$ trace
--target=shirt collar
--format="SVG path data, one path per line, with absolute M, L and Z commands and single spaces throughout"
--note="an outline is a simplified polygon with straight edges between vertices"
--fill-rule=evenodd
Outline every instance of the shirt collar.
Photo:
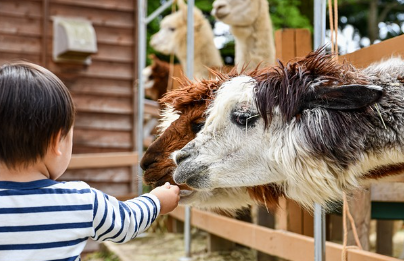
M 54 185 L 58 183 L 60 183 L 59 182 L 49 179 L 41 179 L 43 180 L 39 180 L 28 182 L 20 182 L 4 181 L 0 181 L 0 189 L 32 189 L 46 187 Z

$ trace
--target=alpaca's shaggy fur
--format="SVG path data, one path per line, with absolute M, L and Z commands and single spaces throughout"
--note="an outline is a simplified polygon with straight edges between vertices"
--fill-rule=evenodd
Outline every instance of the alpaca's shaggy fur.
M 169 155 L 176 150 L 180 149 L 195 137 L 204 124 L 205 118 L 204 114 L 209 104 L 215 96 L 215 92 L 221 84 L 239 75 L 235 70 L 227 74 L 223 74 L 211 71 L 216 76 L 215 79 L 190 82 L 186 80 L 182 80 L 182 88 L 167 93 L 160 101 L 164 107 L 161 114 L 162 116 L 159 128 L 160 135 L 148 148 L 141 160 L 141 167 L 145 170 L 144 177 L 145 183 L 157 186 L 168 182 L 173 183 L 172 174 L 176 166 Z M 283 194 L 273 185 L 250 187 L 215 189 L 208 191 L 192 191 L 187 185 L 180 185 L 182 193 L 180 203 L 192 205 L 201 208 L 218 209 L 230 211 L 258 203 L 265 205 L 271 210 L 276 210 L 279 196 Z M 248 73 L 251 77 L 256 74 L 257 70 Z
M 265 64 L 270 65 L 275 63 L 275 49 L 274 34 L 272 24 L 269 13 L 268 0 L 251 0 L 247 1 L 233 0 L 214 0 L 212 14 L 219 20 L 231 26 L 230 29 L 235 38 L 235 62 L 239 70 L 246 64 L 248 64 L 248 68 L 255 68 L 258 64 L 262 62 Z
M 185 184 L 194 189 L 199 191 L 274 183 L 289 197 L 310 209 L 316 202 L 328 207 L 331 202 L 340 200 L 343 192 L 349 192 L 360 187 L 363 182 L 398 173 L 404 169 L 404 80 L 404 59 L 392 58 L 379 64 L 374 64 L 363 70 L 358 70 L 347 64 L 339 64 L 333 60 L 331 56 L 323 54 L 323 50 L 319 50 L 300 60 L 264 69 L 256 76 L 241 76 L 230 79 L 222 85 L 210 107 L 204 128 L 198 133 L 197 137 L 180 150 L 174 153 L 173 157 L 178 166 L 174 174 L 174 180 L 179 184 Z
M 178 11 L 167 16 L 161 21 L 159 32 L 152 36 L 150 43 L 153 48 L 158 51 L 165 54 L 175 54 L 182 66 L 184 71 L 186 71 L 187 41 L 186 42 L 187 24 L 187 7 L 183 0 L 179 0 L 178 3 L 179 9 Z M 214 68 L 220 68 L 223 64 L 219 51 L 214 44 L 214 36 L 213 31 L 209 22 L 198 8 L 194 8 L 194 37 L 195 41 L 194 48 L 194 75 L 196 79 L 201 79 L 208 78 L 208 69 L 205 67 Z

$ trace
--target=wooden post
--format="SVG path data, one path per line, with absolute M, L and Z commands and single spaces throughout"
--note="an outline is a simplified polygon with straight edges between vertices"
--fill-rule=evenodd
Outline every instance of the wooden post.
M 384 255 L 392 256 L 393 254 L 393 230 L 394 221 L 390 220 L 377 220 L 377 224 L 376 233 L 377 237 L 376 242 L 376 253 L 378 253 Z
M 328 235 L 327 233 L 326 239 L 333 242 L 342 242 L 343 240 L 343 229 L 342 216 L 340 215 L 335 214 L 331 214 L 329 215 L 328 216 L 327 229 Z
M 210 233 L 207 239 L 208 241 L 207 247 L 208 245 L 208 252 L 221 251 L 230 251 L 234 249 L 235 245 L 235 243 L 231 241 L 215 235 Z
M 209 252 L 218 251 L 229 251 L 234 249 L 235 248 L 235 244 L 233 241 L 217 236 L 213 234 L 208 234 L 207 241 L 207 247 Z M 249 223 L 253 222 L 252 221 L 251 214 L 251 208 L 246 208 L 239 212 L 236 217 L 232 218 Z M 219 213 L 222 215 L 227 217 L 231 217 L 233 216 L 230 216 L 226 213 Z
M 255 217 L 254 223 L 261 226 L 269 228 L 275 228 L 275 216 L 271 213 L 264 207 L 260 206 L 256 206 L 252 208 L 254 213 L 253 217 Z M 259 251 L 257 251 L 256 261 L 274 261 L 279 260 L 278 258 Z
M 371 207 L 370 188 L 369 189 L 354 192 L 349 198 L 348 202 L 349 208 L 354 220 L 358 236 L 363 249 L 364 250 L 369 250 L 369 232 L 371 212 L 370 211 Z M 348 240 L 347 245 L 356 245 L 353 233 L 351 224 L 347 220 Z
M 181 221 L 170 216 L 168 216 L 166 222 L 166 227 L 168 232 L 173 233 L 183 233 L 184 231 L 184 222 Z
M 275 32 L 276 58 L 285 63 L 294 58 L 306 56 L 312 49 L 312 43 L 310 30 L 304 29 L 282 29 Z M 282 198 L 280 201 L 280 207 L 276 215 L 277 224 L 276 225 L 277 228 L 309 236 L 313 236 L 313 230 L 314 228 L 312 215 L 310 214 L 293 201 Z

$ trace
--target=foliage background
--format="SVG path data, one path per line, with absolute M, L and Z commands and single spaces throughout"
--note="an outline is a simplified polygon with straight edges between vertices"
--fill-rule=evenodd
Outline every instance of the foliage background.
M 362 48 L 371 44 L 397 36 L 404 33 L 404 0 L 338 0 L 339 32 L 342 48 L 340 48 L 343 53 L 351 50 Z M 270 8 L 271 19 L 275 30 L 283 28 L 307 28 L 312 31 L 313 27 L 313 0 L 268 0 Z M 211 13 L 213 0 L 195 0 L 195 5 L 204 13 L 214 29 L 216 23 L 215 18 L 209 14 Z M 168 9 L 150 23 L 147 28 L 147 44 L 150 40 L 150 37 L 159 30 L 159 23 L 163 17 L 171 13 L 172 9 Z M 234 41 L 229 41 L 220 50 L 222 56 L 225 63 L 232 64 L 234 56 Z M 168 0 L 148 0 L 148 16 L 162 4 Z M 169 57 L 156 52 L 148 45 L 147 50 L 147 54 L 156 53 L 158 57 L 169 62 Z M 327 15 L 327 23 L 326 28 L 329 28 Z M 216 35 L 219 37 L 224 35 Z

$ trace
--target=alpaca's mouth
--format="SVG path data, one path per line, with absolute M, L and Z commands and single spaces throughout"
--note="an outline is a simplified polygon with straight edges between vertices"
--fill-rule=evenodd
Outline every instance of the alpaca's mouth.
M 197 191 L 187 190 L 180 190 L 180 197 L 179 204 L 182 205 L 192 205 L 192 204 L 195 200 L 195 196 Z
M 191 195 L 195 192 L 191 190 L 180 190 L 180 196 L 181 198 L 190 196 Z
M 215 15 L 217 19 L 221 20 L 228 16 L 230 14 L 226 12 L 226 13 L 217 12 Z

